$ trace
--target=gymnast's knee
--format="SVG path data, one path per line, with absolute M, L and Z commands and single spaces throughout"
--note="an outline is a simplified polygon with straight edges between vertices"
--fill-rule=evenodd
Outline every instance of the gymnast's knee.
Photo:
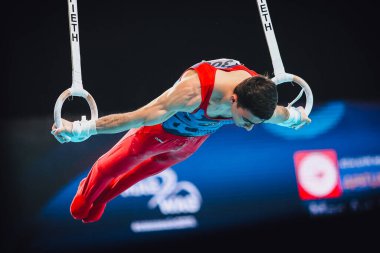
M 92 173 L 96 174 L 98 178 L 99 176 L 104 179 L 108 178 L 112 178 L 116 176 L 117 175 L 115 167 L 115 166 L 106 159 L 102 157 L 96 161 L 91 170 L 92 170 Z
M 180 155 L 170 155 L 164 154 L 166 155 L 162 155 L 151 158 L 153 159 L 155 163 L 162 164 L 173 163 L 177 163 L 187 158 Z
M 93 167 L 93 171 L 94 169 L 98 175 L 99 174 L 104 178 L 109 178 L 109 179 L 117 177 L 124 173 L 138 164 L 143 161 L 144 161 L 145 157 L 143 157 L 140 155 L 128 154 L 128 156 L 122 158 L 118 157 L 118 159 L 116 159 L 108 157 L 102 157 L 97 160 Z

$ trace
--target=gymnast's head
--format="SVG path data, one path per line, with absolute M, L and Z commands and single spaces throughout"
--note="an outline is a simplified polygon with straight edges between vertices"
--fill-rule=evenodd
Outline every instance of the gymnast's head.
M 231 99 L 232 104 L 231 109 L 234 121 L 237 126 L 246 128 L 248 130 L 252 129 L 253 125 L 260 123 L 272 117 L 278 102 L 278 95 L 275 83 L 269 78 L 262 75 L 258 75 L 246 79 L 237 85 L 234 89 Z

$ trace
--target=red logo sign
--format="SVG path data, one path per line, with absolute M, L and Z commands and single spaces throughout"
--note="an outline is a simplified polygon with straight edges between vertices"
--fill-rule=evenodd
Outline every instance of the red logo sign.
M 326 150 L 299 151 L 294 154 L 294 158 L 297 182 L 300 198 L 303 200 L 308 200 L 330 198 L 335 198 L 342 195 L 342 192 L 336 151 L 331 149 Z

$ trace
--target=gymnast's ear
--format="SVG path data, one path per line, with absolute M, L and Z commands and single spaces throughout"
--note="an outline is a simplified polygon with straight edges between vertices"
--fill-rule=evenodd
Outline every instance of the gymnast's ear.
M 230 97 L 230 102 L 233 103 L 237 101 L 237 96 L 238 95 L 234 94 Z

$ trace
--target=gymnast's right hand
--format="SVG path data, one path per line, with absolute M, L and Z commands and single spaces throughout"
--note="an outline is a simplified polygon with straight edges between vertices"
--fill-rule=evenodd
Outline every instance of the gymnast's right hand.
M 71 140 L 72 135 L 73 123 L 64 119 L 60 119 L 62 120 L 62 125 L 64 125 L 60 128 L 56 128 L 58 127 L 54 124 L 53 124 L 51 133 L 52 133 L 55 138 L 61 143 L 63 143 L 70 142 Z
M 62 119 L 62 127 L 58 128 L 53 124 L 51 133 L 52 133 L 57 140 L 61 143 L 72 142 L 81 142 L 86 140 L 91 136 L 96 134 L 96 125 L 95 120 L 87 120 L 83 119 L 80 121 L 76 121 L 72 122 Z

